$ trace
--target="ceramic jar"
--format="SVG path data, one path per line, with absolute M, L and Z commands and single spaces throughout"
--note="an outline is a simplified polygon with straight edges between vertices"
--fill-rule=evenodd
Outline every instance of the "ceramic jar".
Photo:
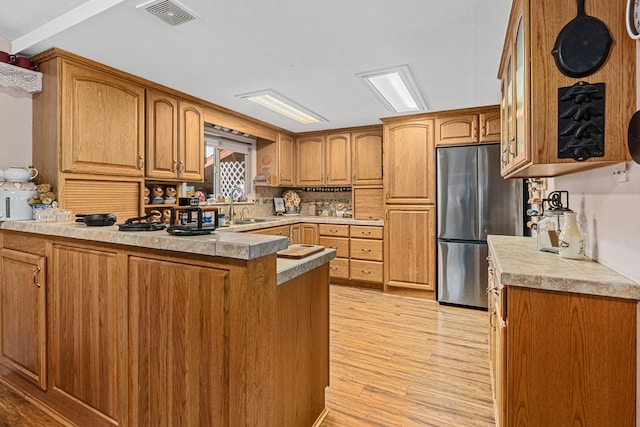
M 583 236 L 578 226 L 575 212 L 565 212 L 563 216 L 564 218 L 564 225 L 558 239 L 559 241 L 559 253 L 560 257 L 571 259 L 581 259 L 584 255 Z

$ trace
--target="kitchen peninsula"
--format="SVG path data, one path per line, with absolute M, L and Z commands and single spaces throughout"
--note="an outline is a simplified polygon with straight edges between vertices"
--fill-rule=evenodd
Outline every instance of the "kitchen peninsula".
M 140 233 L 118 231 L 117 226 L 93 227 L 72 223 L 4 222 L 0 227 L 0 260 L 3 274 L 0 301 L 3 328 L 0 378 L 64 422 L 73 425 L 210 425 L 259 426 L 312 425 L 325 414 L 324 392 L 329 380 L 329 261 L 335 257 L 335 250 L 326 250 L 297 261 L 277 259 L 276 252 L 287 247 L 287 238 L 217 231 L 211 235 L 187 237 L 171 236 L 164 231 Z

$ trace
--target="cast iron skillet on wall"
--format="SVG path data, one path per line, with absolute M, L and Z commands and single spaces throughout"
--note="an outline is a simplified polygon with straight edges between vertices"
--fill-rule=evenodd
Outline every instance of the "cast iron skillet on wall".
M 634 161 L 638 164 L 640 164 L 640 111 L 637 111 L 632 117 L 629 125 L 628 132 L 628 145 L 629 151 Z
M 607 58 L 613 40 L 606 25 L 596 17 L 588 16 L 585 12 L 585 0 L 577 0 L 578 13 L 576 17 L 564 26 L 557 38 L 552 52 L 558 69 L 564 74 L 570 77 L 579 78 L 593 74 L 603 65 Z

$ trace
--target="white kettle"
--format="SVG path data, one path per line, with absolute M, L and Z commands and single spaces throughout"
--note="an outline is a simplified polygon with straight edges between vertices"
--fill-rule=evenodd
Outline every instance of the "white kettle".
M 38 176 L 38 172 L 36 168 L 16 167 L 14 166 L 7 169 L 0 174 L 0 176 L 4 178 L 4 180 L 11 182 L 27 182 L 33 179 Z

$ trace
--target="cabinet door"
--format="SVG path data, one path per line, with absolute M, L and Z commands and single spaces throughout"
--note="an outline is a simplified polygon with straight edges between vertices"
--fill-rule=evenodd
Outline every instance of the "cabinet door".
M 1 360 L 4 365 L 24 378 L 42 389 L 46 391 L 46 313 L 45 309 L 46 293 L 46 261 L 45 257 L 2 248 L 0 252 L 0 290 Z
M 458 115 L 447 117 L 437 117 L 435 123 L 436 141 L 436 145 L 456 145 L 478 143 L 478 114 L 469 114 L 467 115 Z
M 228 392 L 228 385 L 225 380 L 228 368 L 225 356 L 225 283 L 228 271 L 132 256 L 129 260 L 129 320 L 131 365 L 130 380 L 133 393 L 130 410 L 132 417 L 130 425 L 196 425 L 221 426 L 228 422 L 228 408 L 224 397 Z
M 117 253 L 80 246 L 53 245 L 53 271 L 49 297 L 50 386 L 48 392 L 56 399 L 64 400 L 66 405 L 85 412 L 88 406 L 93 414 L 98 413 L 112 425 L 119 425 L 119 421 L 126 419 L 127 386 L 126 354 L 127 330 L 118 328 L 119 320 L 126 318 L 126 298 L 128 290 L 119 276 L 119 266 Z
M 301 238 L 301 228 L 300 224 L 295 224 L 290 226 L 290 233 L 289 238 L 290 244 L 298 244 L 302 243 Z
M 279 185 L 295 185 L 294 164 L 295 166 L 294 147 L 294 138 L 290 135 L 280 133 L 278 136 L 277 146 L 278 154 L 277 171 L 274 172 L 278 174 L 279 181 Z
M 351 137 L 352 143 L 352 185 L 381 185 L 383 182 L 383 154 L 382 129 L 378 130 L 353 133 Z
M 495 111 L 483 113 L 479 114 L 480 128 L 480 143 L 491 142 L 499 142 L 501 139 L 501 123 L 500 110 L 496 109 Z
M 353 188 L 352 194 L 353 200 L 353 215 L 354 219 L 372 220 L 373 219 L 382 219 L 384 215 L 384 192 L 382 188 Z
M 329 186 L 347 185 L 351 185 L 351 137 L 349 133 L 335 134 L 326 136 L 325 148 L 326 152 L 325 175 L 325 184 Z
M 146 113 L 147 121 L 146 171 L 147 178 L 172 179 L 177 178 L 178 164 L 178 102 L 174 97 L 158 92 L 147 90 L 147 109 Z
M 62 70 L 61 151 L 61 171 L 142 177 L 144 175 L 145 93 L 143 88 L 126 80 L 105 72 L 62 61 Z
M 178 144 L 178 179 L 185 181 L 203 181 L 204 177 L 204 110 L 202 106 L 189 102 L 183 101 L 179 101 L 179 133 Z
M 321 186 L 325 184 L 324 170 L 325 170 L 324 136 L 313 136 L 311 137 L 303 137 L 297 139 L 296 144 L 297 185 L 304 186 Z
M 385 125 L 384 152 L 384 169 L 385 195 L 386 203 L 393 204 L 435 204 L 435 157 L 433 127 L 433 119 L 424 119 L 396 122 Z
M 385 287 L 404 288 L 431 291 L 435 291 L 436 282 L 435 229 L 435 207 L 416 206 L 414 207 L 389 207 L 386 214 L 384 250 L 385 256 Z
M 316 224 L 301 224 L 301 242 L 299 243 L 317 245 L 318 243 L 318 228 Z
M 514 42 L 514 50 L 512 70 L 513 76 L 513 96 L 514 100 L 512 104 L 513 111 L 512 112 L 513 116 L 512 120 L 513 132 L 512 137 L 515 138 L 512 149 L 513 155 L 512 164 L 516 167 L 528 161 L 530 148 L 527 146 L 525 116 L 525 102 L 527 101 L 525 91 L 525 69 L 524 26 L 523 19 L 520 17 Z

